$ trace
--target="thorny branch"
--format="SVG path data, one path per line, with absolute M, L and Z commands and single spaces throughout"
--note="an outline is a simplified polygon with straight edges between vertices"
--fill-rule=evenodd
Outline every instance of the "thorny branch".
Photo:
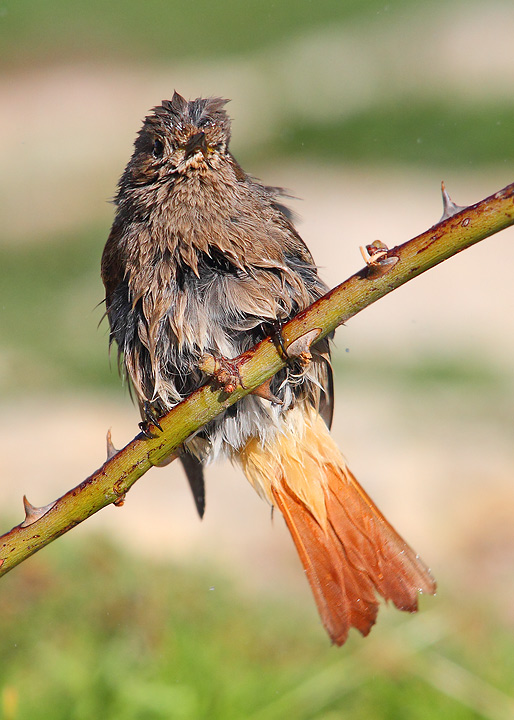
M 267 338 L 233 361 L 241 381 L 230 394 L 208 382 L 159 420 L 162 430 L 152 439 L 140 434 L 117 453 L 108 439 L 107 459 L 102 467 L 59 499 L 41 508 L 35 508 L 24 498 L 26 519 L 0 538 L 0 576 L 108 504 L 122 504 L 125 495 L 133 484 L 153 466 L 168 460 L 186 439 L 223 410 L 266 381 L 284 366 L 284 355 L 271 338 Z M 419 236 L 389 250 L 379 240 L 362 250 L 367 265 L 283 326 L 281 332 L 288 355 L 308 358 L 309 346 L 383 296 L 444 260 L 509 226 L 514 224 L 514 183 L 470 207 L 459 207 L 452 202 L 443 187 L 444 212 L 440 222 Z

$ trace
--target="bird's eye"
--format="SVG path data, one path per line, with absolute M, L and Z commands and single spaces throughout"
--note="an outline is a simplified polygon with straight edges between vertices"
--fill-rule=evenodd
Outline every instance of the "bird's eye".
M 155 138 L 153 144 L 152 153 L 155 158 L 159 158 L 162 157 L 164 150 L 164 145 L 162 141 L 158 138 Z

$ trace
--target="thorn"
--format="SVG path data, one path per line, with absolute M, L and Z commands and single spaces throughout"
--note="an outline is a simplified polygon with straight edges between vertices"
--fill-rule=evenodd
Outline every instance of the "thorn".
M 455 204 L 451 199 L 447 191 L 446 190 L 444 180 L 441 183 L 441 188 L 443 204 L 443 213 L 439 221 L 439 223 L 451 217 L 464 209 L 468 206 L 460 206 Z
M 399 257 L 391 254 L 386 244 L 379 240 L 377 240 L 369 245 L 359 248 L 362 256 L 367 266 L 368 271 L 366 276 L 369 278 L 382 276 L 389 272 L 399 261 Z
M 270 386 L 271 378 L 265 382 L 249 393 L 267 400 L 275 404 L 283 405 L 283 401 L 279 398 L 274 395 L 271 391 Z
M 313 330 L 309 331 L 292 342 L 287 347 L 287 353 L 289 357 L 294 357 L 304 367 L 311 363 L 312 357 L 310 350 L 311 345 L 314 343 L 321 333 L 321 328 L 314 328 Z
M 36 507 L 31 504 L 25 496 L 23 496 L 23 500 L 25 512 L 25 520 L 21 523 L 20 527 L 27 527 L 34 523 L 46 514 L 56 504 L 56 500 L 45 506 L 40 507 Z
M 118 450 L 113 444 L 112 441 L 111 430 L 110 428 L 107 432 L 106 438 L 107 452 L 107 461 L 111 459 L 113 456 L 117 454 Z

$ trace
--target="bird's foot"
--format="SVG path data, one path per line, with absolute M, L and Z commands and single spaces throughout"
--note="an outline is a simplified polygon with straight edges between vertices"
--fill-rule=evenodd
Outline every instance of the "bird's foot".
M 269 334 L 275 345 L 283 361 L 291 368 L 295 365 L 295 359 L 290 354 L 286 346 L 284 338 L 282 334 L 282 328 L 285 322 L 277 318 L 266 323 L 265 326 L 270 328 Z
M 141 431 L 147 438 L 152 439 L 156 437 L 156 433 L 151 430 L 152 426 L 161 432 L 162 432 L 162 428 L 159 422 L 159 417 L 154 407 L 150 402 L 146 401 L 143 406 L 142 411 L 145 418 L 138 424 Z
M 320 329 L 316 328 L 308 332 L 286 345 L 282 332 L 283 322 L 278 319 L 269 323 L 272 330 L 270 335 L 274 342 L 280 355 L 290 369 L 297 371 L 299 366 L 303 370 L 312 362 L 312 356 L 310 349 L 311 345 L 316 341 L 320 333 Z

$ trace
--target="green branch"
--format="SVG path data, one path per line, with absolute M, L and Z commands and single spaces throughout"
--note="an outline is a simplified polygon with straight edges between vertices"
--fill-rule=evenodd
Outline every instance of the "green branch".
M 43 508 L 33 508 L 26 502 L 26 520 L 0 538 L 0 575 L 5 574 L 15 566 L 107 505 L 113 503 L 120 504 L 131 486 L 148 470 L 173 454 L 188 437 L 226 408 L 263 383 L 284 366 L 283 356 L 271 339 L 267 338 L 236 360 L 242 383 L 229 395 L 209 384 L 202 387 L 170 411 L 160 422 L 163 431 L 152 439 L 139 435 L 124 448 L 109 458 L 99 470 L 53 503 Z M 321 338 L 374 302 L 403 284 L 448 258 L 509 226 L 514 224 L 514 183 L 494 195 L 451 216 L 412 240 L 388 250 L 378 242 L 368 247 L 369 258 L 367 266 L 344 282 L 286 324 L 282 329 L 285 346 L 293 356 L 309 349 L 309 338 Z M 445 207 L 447 211 L 456 210 L 446 196 Z

